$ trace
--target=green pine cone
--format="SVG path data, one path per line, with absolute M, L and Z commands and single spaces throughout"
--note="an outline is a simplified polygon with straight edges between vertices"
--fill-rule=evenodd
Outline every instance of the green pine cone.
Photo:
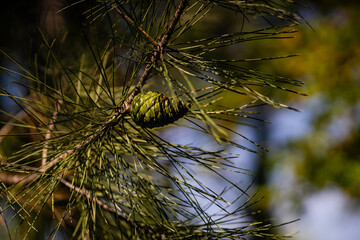
M 178 98 L 170 99 L 162 94 L 157 92 L 148 91 L 147 93 L 141 94 L 141 93 L 136 95 L 133 100 L 130 111 L 130 114 L 134 122 L 138 125 L 146 128 L 161 127 L 170 124 L 183 117 L 187 113 L 191 106 L 190 102 L 185 102 Z

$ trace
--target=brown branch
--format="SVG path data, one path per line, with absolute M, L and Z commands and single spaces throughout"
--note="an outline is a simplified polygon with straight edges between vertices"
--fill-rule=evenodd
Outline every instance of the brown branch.
M 14 123 L 20 119 L 24 118 L 26 116 L 26 112 L 22 110 L 19 112 L 7 122 L 7 124 L 3 126 L 0 130 L 0 143 L 1 143 L 6 135 L 10 133 L 14 126 L 13 123 Z
M 25 170 L 27 170 L 35 172 L 37 172 L 30 175 L 21 174 L 11 175 L 7 174 L 3 172 L 0 173 L 0 180 L 9 185 L 15 184 L 23 180 L 24 180 L 23 176 L 27 176 L 29 178 L 33 178 L 44 172 L 42 170 L 35 167 L 28 166 L 24 166 L 19 164 L 7 163 L 0 163 L 1 166 L 14 167 L 16 167 Z M 63 176 L 58 176 L 57 179 L 66 186 L 71 189 L 98 203 L 98 205 L 102 207 L 106 210 L 117 214 L 125 218 L 120 212 L 104 203 L 100 200 L 95 197 L 93 197 L 90 191 L 75 186 L 69 182 L 64 179 Z
M 7 185 L 12 185 L 16 184 L 20 182 L 25 183 L 25 184 L 30 182 L 37 177 L 37 174 L 26 175 L 22 174 L 9 174 L 5 172 L 0 172 L 0 181 L 6 184 Z
M 153 67 L 153 66 L 160 57 L 160 52 L 162 52 L 166 47 L 170 38 L 174 31 L 176 26 L 179 21 L 182 14 L 189 0 L 181 0 L 181 1 L 176 10 L 173 18 L 169 25 L 167 30 L 160 41 L 157 44 L 148 64 L 147 64 L 143 73 L 139 81 L 134 89 L 128 98 L 121 107 L 120 106 L 119 112 L 125 113 L 125 112 L 129 111 L 133 98 L 140 92 L 140 88 L 144 85 L 148 78 L 150 74 Z
M 153 229 L 140 226 L 134 222 L 132 221 L 125 215 L 121 212 L 115 208 L 110 206 L 99 199 L 97 197 L 93 196 L 91 192 L 84 188 L 80 188 L 72 184 L 64 179 L 59 177 L 61 182 L 62 183 L 69 188 L 72 189 L 77 192 L 84 196 L 90 200 L 97 203 L 101 208 L 109 212 L 111 212 L 115 214 L 124 221 L 128 223 L 133 227 L 135 227 L 139 229 L 145 233 L 148 233 L 154 235 L 158 237 L 164 238 L 164 235 L 157 232 Z
M 86 189 L 84 188 L 82 188 L 82 189 L 72 184 L 64 179 L 59 177 L 59 179 L 61 182 L 62 183 L 69 188 L 79 193 L 89 199 L 96 202 L 99 206 L 103 208 L 103 209 L 113 213 L 115 213 L 124 220 L 128 221 L 127 217 L 125 216 L 119 211 L 103 202 L 99 199 L 94 196 L 92 196 L 92 193 Z
M 127 15 L 122 12 L 115 4 L 111 4 L 112 7 L 122 16 L 132 24 L 141 32 L 149 39 L 155 44 L 157 44 L 157 42 L 144 30 L 139 26 Z
M 4 220 L 2 215 L 0 215 L 0 226 L 6 226 L 5 220 Z M 1 208 L 0 207 L 0 209 L 1 209 Z
M 9 186 L 17 184 L 21 182 L 24 185 L 34 180 L 38 175 L 39 174 L 33 173 L 29 175 L 27 174 L 10 174 L 6 172 L 0 172 L 0 181 Z M 0 162 L 0 166 L 12 167 L 16 167 L 20 168 L 24 170 L 37 171 L 40 173 L 40 172 L 41 171 L 34 167 L 17 164 L 12 163 Z
M 58 110 L 58 109 L 63 102 L 62 100 L 59 100 L 57 104 L 56 103 L 56 108 L 51 119 L 50 118 L 49 128 L 47 133 L 45 136 L 45 142 L 46 142 L 43 149 L 42 156 L 42 160 L 41 165 L 45 165 L 47 160 L 48 144 L 48 142 L 51 136 L 51 134 L 55 126 L 55 122 L 59 111 Z
M 67 187 L 84 196 L 90 200 L 97 203 L 100 207 L 106 211 L 116 214 L 120 218 L 130 224 L 130 225 L 139 229 L 145 233 L 155 234 L 157 236 L 163 236 L 157 232 L 153 229 L 140 226 L 131 220 L 125 215 L 121 212 L 115 208 L 110 206 L 109 205 L 93 195 L 92 192 L 84 188 L 80 188 L 67 181 L 63 176 L 58 176 L 57 179 L 63 184 Z M 17 167 L 24 170 L 30 170 L 36 172 L 30 175 L 27 175 L 27 179 L 33 180 L 37 176 L 42 173 L 41 169 L 38 169 L 34 167 L 27 166 L 23 166 L 18 164 L 8 163 L 0 163 L 0 165 L 5 166 L 10 166 Z M 23 181 L 25 175 L 11 175 L 0 173 L 0 180 L 7 184 L 16 184 L 20 181 Z M 28 180 L 25 182 L 29 182 Z

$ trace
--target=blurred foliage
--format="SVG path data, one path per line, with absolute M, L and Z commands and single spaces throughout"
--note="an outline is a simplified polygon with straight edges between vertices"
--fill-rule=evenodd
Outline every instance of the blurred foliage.
M 315 39 L 303 33 L 304 45 L 302 50 L 308 71 L 305 77 L 311 95 L 320 96 L 321 101 L 320 108 L 313 113 L 311 122 L 313 131 L 308 136 L 293 143 L 293 147 L 303 152 L 303 160 L 297 167 L 298 173 L 315 185 L 321 187 L 334 182 L 351 195 L 360 197 L 358 189 L 360 185 L 360 158 L 358 149 L 360 136 L 359 112 L 360 80 L 360 30 L 357 25 L 360 21 L 359 8 L 352 7 L 334 10 L 327 16 L 318 20 Z
M 327 2 L 326 7 L 322 8 L 323 1 L 314 1 L 321 7 L 319 12 L 312 10 L 306 10 L 304 14 L 314 30 L 314 32 L 304 25 L 296 35 L 295 39 L 282 39 L 280 44 L 273 44 L 272 40 L 258 44 L 247 50 L 255 55 L 261 54 L 265 57 L 274 53 L 280 53 L 296 52 L 300 56 L 287 59 L 264 64 L 260 62 L 256 66 L 272 74 L 284 75 L 290 78 L 301 79 L 306 83 L 308 98 L 295 95 L 282 95 L 287 101 L 294 102 L 308 115 L 311 132 L 307 133 L 302 137 L 293 140 L 272 156 L 270 165 L 289 164 L 294 165 L 299 178 L 307 187 L 309 182 L 312 186 L 305 191 L 318 189 L 333 184 L 337 185 L 350 195 L 359 198 L 360 174 L 360 158 L 359 151 L 360 129 L 360 32 L 358 25 L 360 18 L 359 13 L 360 7 L 357 1 L 348 1 L 341 6 L 335 6 Z

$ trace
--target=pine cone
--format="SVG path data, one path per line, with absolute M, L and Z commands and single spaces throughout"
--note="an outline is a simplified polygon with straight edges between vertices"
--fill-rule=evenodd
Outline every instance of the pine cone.
M 157 92 L 148 91 L 147 93 L 142 94 L 138 94 L 134 97 L 130 111 L 131 116 L 134 122 L 138 125 L 146 128 L 161 127 L 170 124 L 183 117 L 187 113 L 191 106 L 191 104 L 180 99 L 176 98 L 170 99 L 162 94 Z

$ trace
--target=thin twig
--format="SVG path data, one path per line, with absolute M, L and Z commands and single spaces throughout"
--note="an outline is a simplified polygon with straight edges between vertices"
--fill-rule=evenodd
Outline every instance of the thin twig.
M 61 182 L 62 183 L 69 188 L 79 193 L 89 199 L 96 202 L 99 206 L 103 208 L 103 209 L 113 213 L 115 213 L 120 217 L 125 220 L 127 220 L 126 216 L 124 216 L 124 214 L 112 207 L 111 207 L 94 196 L 92 196 L 92 193 L 86 189 L 84 188 L 82 188 L 82 189 L 74 185 L 67 181 L 63 178 L 59 177 L 59 179 Z
M 38 175 L 39 174 L 34 173 L 29 175 L 25 174 L 10 174 L 6 172 L 0 172 L 0 181 L 6 184 L 7 185 L 14 185 L 20 183 L 20 182 L 25 185 L 26 184 L 34 180 Z M 11 167 L 17 167 L 26 170 L 32 170 L 30 171 L 38 170 L 37 168 L 29 166 L 26 166 L 18 164 L 4 162 L 0 162 L 0 166 Z
M 9 120 L 6 125 L 3 126 L 0 131 L 0 143 L 1 143 L 6 135 L 13 129 L 14 125 L 11 123 L 15 123 L 18 119 L 21 119 L 25 117 L 26 116 L 26 112 L 22 110 L 21 111 L 17 113 L 14 117 Z
M 122 16 L 126 19 L 132 24 L 141 32 L 149 39 L 155 44 L 157 44 L 156 40 L 155 40 L 144 30 L 139 26 L 127 15 L 122 12 L 115 4 L 111 4 L 112 7 Z
M 0 181 L 6 184 L 7 185 L 13 185 L 18 183 L 21 182 L 24 184 L 26 184 L 30 182 L 35 179 L 38 175 L 36 174 L 27 175 L 19 174 L 9 174 L 5 172 L 0 172 Z
M 127 222 L 134 227 L 136 227 L 146 233 L 155 234 L 158 236 L 163 236 L 159 233 L 154 231 L 156 230 L 143 227 L 138 225 L 121 212 L 115 208 L 110 206 L 98 198 L 93 196 L 92 192 L 84 188 L 80 188 L 76 186 L 64 179 L 63 175 L 61 175 L 56 178 L 67 187 L 84 196 L 90 200 L 97 203 L 100 207 L 106 211 L 116 214 L 118 217 Z M 42 173 L 43 173 L 42 169 L 39 169 L 35 167 L 28 166 L 24 166 L 19 164 L 7 163 L 0 163 L 0 166 L 6 166 L 17 167 L 24 170 L 30 170 L 36 172 L 30 175 L 27 175 L 26 182 L 33 180 L 37 176 Z M 9 185 L 16 184 L 24 180 L 24 175 L 16 174 L 18 175 L 5 175 L 4 173 L 0 173 L 0 180 L 5 183 Z
M 93 196 L 91 192 L 84 188 L 80 188 L 74 185 L 67 181 L 63 178 L 59 177 L 59 180 L 66 186 L 71 189 L 72 189 L 77 192 L 84 196 L 90 200 L 97 203 L 101 208 L 109 212 L 111 212 L 117 215 L 117 216 L 131 225 L 141 230 L 145 233 L 149 233 L 157 236 L 158 237 L 164 237 L 163 235 L 157 232 L 153 229 L 140 226 L 132 221 L 126 216 L 124 214 L 113 207 L 110 206 L 94 196 Z
M 48 144 L 48 142 L 52 134 L 51 134 L 55 126 L 55 122 L 59 111 L 60 105 L 64 102 L 61 100 L 60 99 L 56 105 L 56 108 L 51 119 L 50 118 L 49 128 L 47 133 L 45 136 L 45 142 L 46 142 L 43 149 L 42 156 L 42 160 L 41 165 L 45 165 L 47 160 Z

